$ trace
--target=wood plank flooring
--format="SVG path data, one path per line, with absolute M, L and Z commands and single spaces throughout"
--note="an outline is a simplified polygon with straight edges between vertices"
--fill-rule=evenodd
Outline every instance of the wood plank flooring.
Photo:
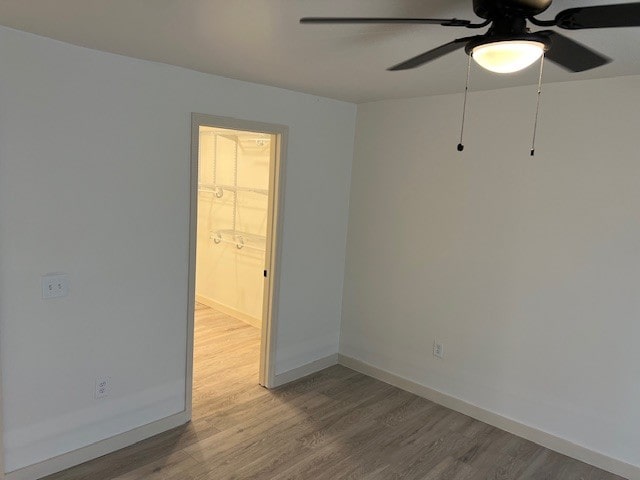
M 111 454 L 51 476 L 46 480 L 228 480 L 235 479 L 280 480 L 294 479 L 459 480 L 491 479 L 500 480 L 612 480 L 621 478 L 551 451 L 530 442 L 341 366 L 335 366 L 274 391 L 269 391 L 257 385 L 260 336 L 257 329 L 199 304 L 196 313 L 193 419 L 191 423 Z

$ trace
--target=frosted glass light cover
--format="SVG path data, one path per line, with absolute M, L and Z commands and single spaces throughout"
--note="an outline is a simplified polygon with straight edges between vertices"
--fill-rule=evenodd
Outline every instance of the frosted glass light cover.
M 519 71 L 524 69 L 532 64 L 541 57 L 544 52 L 544 46 L 541 42 L 517 40 L 519 41 L 504 41 L 485 44 L 474 47 L 472 53 L 472 57 L 479 65 L 488 70 L 498 73 L 510 73 Z

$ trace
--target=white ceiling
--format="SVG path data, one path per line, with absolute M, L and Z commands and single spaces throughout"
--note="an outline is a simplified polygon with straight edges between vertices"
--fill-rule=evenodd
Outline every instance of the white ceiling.
M 448 27 L 391 25 L 379 26 L 344 25 L 334 26 L 300 25 L 297 20 L 303 16 L 403 16 L 454 17 L 475 20 L 469 0 L 83 0 L 0 0 L 0 24 L 74 44 L 142 59 L 156 61 L 229 77 L 355 102 L 459 92 L 463 90 L 466 71 L 466 56 L 462 50 L 417 69 L 400 72 L 387 72 L 386 68 L 455 38 L 470 35 L 470 29 Z M 569 73 L 549 63 L 545 68 L 545 82 L 552 82 L 640 74 L 640 28 L 562 32 L 614 59 L 611 64 L 582 74 Z M 537 83 L 536 68 L 510 76 L 499 76 L 475 68 L 472 77 L 472 90 L 490 89 Z M 623 2 L 623 0 L 557 1 L 542 17 L 551 18 L 562 9 L 578 6 Z

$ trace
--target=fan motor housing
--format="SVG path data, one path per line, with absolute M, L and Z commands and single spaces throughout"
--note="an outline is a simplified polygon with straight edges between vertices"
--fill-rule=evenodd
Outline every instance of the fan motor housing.
M 510 13 L 520 15 L 527 17 L 537 15 L 548 9 L 553 0 L 473 0 L 473 8 L 476 15 L 485 19 L 493 19 L 506 13 Z

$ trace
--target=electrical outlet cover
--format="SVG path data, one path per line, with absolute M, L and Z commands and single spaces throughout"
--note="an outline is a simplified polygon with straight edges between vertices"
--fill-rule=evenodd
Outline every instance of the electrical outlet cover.
M 99 399 L 107 397 L 109 395 L 111 387 L 111 377 L 105 376 L 107 377 L 97 377 L 95 384 L 95 399 Z

